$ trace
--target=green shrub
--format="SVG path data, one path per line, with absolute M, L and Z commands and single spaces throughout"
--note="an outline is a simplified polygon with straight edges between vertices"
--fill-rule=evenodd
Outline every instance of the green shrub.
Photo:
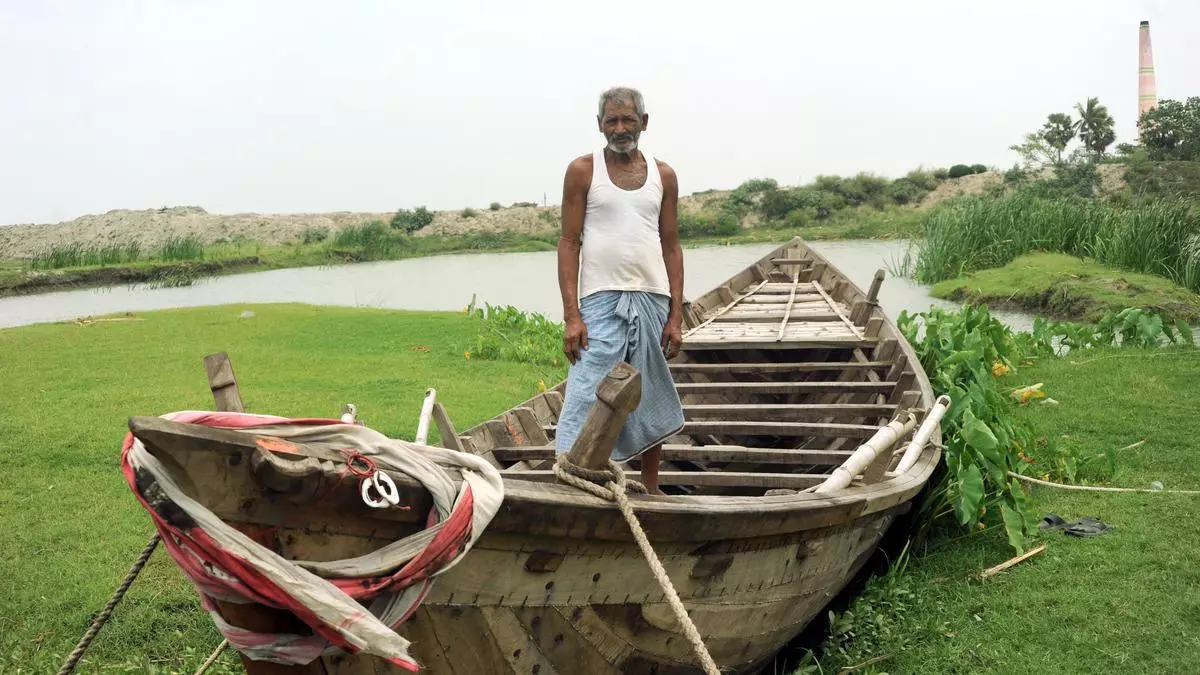
M 492 202 L 488 208 L 492 211 L 497 211 L 501 210 L 502 206 L 499 202 Z
M 402 209 L 397 211 L 390 223 L 391 228 L 410 233 L 420 230 L 432 223 L 434 215 L 423 206 L 413 210 L 408 210 Z
M 949 177 L 949 173 L 948 169 L 944 168 L 936 168 L 932 173 L 933 177 L 939 181 L 945 180 Z
M 464 208 L 460 213 L 460 217 L 465 218 L 473 218 L 477 216 L 478 212 L 471 208 Z
M 325 241 L 328 238 L 329 232 L 327 228 L 316 228 L 315 227 L 305 229 L 302 235 L 302 242 L 305 244 L 317 243 Z
M 512 208 L 527 207 L 532 207 L 537 208 L 538 204 L 534 202 L 514 202 L 511 206 Z
M 971 172 L 975 174 L 984 173 L 988 171 L 988 169 L 985 165 L 979 164 L 974 164 L 970 166 Z
M 959 178 L 967 175 L 971 175 L 973 171 L 971 167 L 963 164 L 955 164 L 948 171 L 948 177 L 951 179 Z
M 786 217 L 786 226 L 794 228 L 801 228 L 806 226 L 810 223 L 812 219 L 808 211 L 802 208 L 797 208 L 789 212 Z
M 713 236 L 729 236 L 739 233 L 742 229 L 736 218 L 728 214 L 723 214 L 715 218 L 705 215 L 683 214 L 678 217 L 680 238 L 693 238 Z
M 359 260 L 380 260 L 394 257 L 397 250 L 405 247 L 406 237 L 395 234 L 381 221 L 376 220 L 360 226 L 350 226 L 342 229 L 335 236 L 333 242 L 334 249 L 350 255 Z

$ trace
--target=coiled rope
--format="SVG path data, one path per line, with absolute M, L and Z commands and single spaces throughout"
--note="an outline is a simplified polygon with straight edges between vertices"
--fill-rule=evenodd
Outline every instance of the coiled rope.
M 646 488 L 641 483 L 627 479 L 622 469 L 612 459 L 608 460 L 608 469 L 594 470 L 579 466 L 568 459 L 566 454 L 560 454 L 553 468 L 556 476 L 566 483 L 602 499 L 615 502 L 630 527 L 635 540 L 651 569 L 653 575 L 667 597 L 676 619 L 684 629 L 685 634 L 707 675 L 719 675 L 719 671 L 659 559 L 647 538 L 629 502 L 627 495 L 628 490 L 645 494 Z

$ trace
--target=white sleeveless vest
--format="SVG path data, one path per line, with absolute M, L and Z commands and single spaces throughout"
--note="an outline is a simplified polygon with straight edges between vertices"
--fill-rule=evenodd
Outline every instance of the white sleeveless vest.
M 593 154 L 593 173 L 588 193 L 582 236 L 580 263 L 579 295 L 581 299 L 599 291 L 610 290 L 644 291 L 670 296 L 670 289 L 659 236 L 659 215 L 664 192 L 661 178 L 655 159 L 647 153 L 642 153 L 647 163 L 647 175 L 642 188 L 630 191 L 617 187 L 609 177 L 602 149 Z

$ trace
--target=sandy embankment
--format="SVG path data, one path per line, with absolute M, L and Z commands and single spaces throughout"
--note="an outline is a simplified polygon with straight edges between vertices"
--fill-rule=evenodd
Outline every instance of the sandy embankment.
M 308 229 L 323 229 L 331 236 L 345 227 L 364 224 L 374 220 L 389 222 L 394 212 L 350 212 L 271 214 L 246 213 L 232 214 L 213 214 L 196 205 L 143 210 L 115 210 L 55 224 L 25 224 L 0 227 L 0 259 L 27 258 L 55 246 L 78 242 L 95 246 L 138 242 L 145 251 L 157 248 L 172 236 L 195 236 L 205 243 L 217 243 L 241 238 L 266 244 L 279 244 L 302 239 Z M 511 206 L 499 210 L 475 209 L 474 215 L 464 216 L 462 210 L 436 212 L 433 222 L 416 235 L 457 235 L 492 232 L 537 233 L 557 230 L 559 222 L 559 207 Z M 704 205 L 728 193 L 714 191 L 681 198 L 681 211 L 697 213 Z

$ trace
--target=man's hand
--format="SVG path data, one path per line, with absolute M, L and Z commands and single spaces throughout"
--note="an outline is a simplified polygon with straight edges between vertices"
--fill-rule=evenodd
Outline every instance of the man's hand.
M 672 311 L 668 316 L 662 335 L 661 344 L 664 354 L 668 360 L 675 357 L 679 352 L 682 342 L 682 315 Z
M 573 365 L 580 359 L 581 351 L 588 349 L 587 328 L 580 315 L 576 314 L 565 318 L 563 351 L 569 362 Z

